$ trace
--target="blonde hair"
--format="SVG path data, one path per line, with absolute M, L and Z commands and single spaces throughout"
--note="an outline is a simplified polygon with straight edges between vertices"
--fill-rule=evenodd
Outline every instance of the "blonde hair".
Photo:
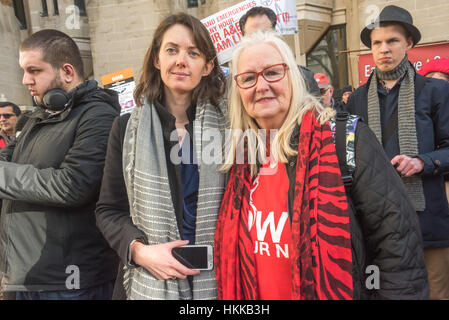
M 289 157 L 297 155 L 297 150 L 292 149 L 290 143 L 292 134 L 296 125 L 300 125 L 305 114 L 311 110 L 314 111 L 319 122 L 323 124 L 332 117 L 335 113 L 332 109 L 323 107 L 321 103 L 313 96 L 307 92 L 305 82 L 301 73 L 296 63 L 293 53 L 289 47 L 280 37 L 280 35 L 272 31 L 257 31 L 244 37 L 234 51 L 231 65 L 232 75 L 236 75 L 238 62 L 241 54 L 246 48 L 263 43 L 267 43 L 273 46 L 273 50 L 277 50 L 288 67 L 287 73 L 292 94 L 290 105 L 286 118 L 284 122 L 272 141 L 271 148 L 271 155 L 275 161 L 279 161 L 282 163 L 287 163 Z M 229 171 L 236 162 L 237 149 L 238 145 L 234 141 L 235 138 L 242 143 L 243 138 L 247 137 L 246 146 L 248 159 L 257 159 L 257 156 L 262 156 L 266 155 L 266 150 L 265 143 L 261 136 L 258 132 L 259 128 L 255 120 L 249 116 L 245 109 L 236 82 L 232 81 L 228 99 L 229 103 L 228 108 L 231 129 L 233 134 L 232 141 L 227 140 L 227 145 L 228 151 L 225 158 L 225 164 L 221 167 L 222 171 Z M 252 177 L 256 176 L 259 170 L 259 164 L 250 162 Z M 254 134 L 248 134 L 249 131 Z

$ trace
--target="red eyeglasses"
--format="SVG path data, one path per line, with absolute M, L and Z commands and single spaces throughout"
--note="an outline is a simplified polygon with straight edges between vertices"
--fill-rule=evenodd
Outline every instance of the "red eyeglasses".
M 248 89 L 254 87 L 257 83 L 259 76 L 261 76 L 268 82 L 276 82 L 282 80 L 285 76 L 288 66 L 284 63 L 273 65 L 268 67 L 259 72 L 246 72 L 238 74 L 233 78 L 236 82 L 237 86 L 243 89 Z

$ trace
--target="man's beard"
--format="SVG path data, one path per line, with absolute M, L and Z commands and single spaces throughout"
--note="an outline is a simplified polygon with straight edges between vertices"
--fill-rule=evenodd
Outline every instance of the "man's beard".
M 59 74 L 60 73 L 58 73 L 53 81 L 51 82 L 46 91 L 41 97 L 39 96 L 35 96 L 33 97 L 35 102 L 39 105 L 43 105 L 43 98 L 45 94 L 46 93 L 51 90 L 56 88 L 63 89 L 63 83 Z

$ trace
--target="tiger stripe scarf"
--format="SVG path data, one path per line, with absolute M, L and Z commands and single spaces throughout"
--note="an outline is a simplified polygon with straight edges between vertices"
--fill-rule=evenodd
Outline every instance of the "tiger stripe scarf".
M 293 253 L 291 258 L 292 270 L 292 298 L 299 300 L 326 300 L 353 299 L 352 259 L 348 204 L 331 131 L 328 124 L 320 125 L 311 111 L 305 115 L 300 128 L 292 218 L 291 222 Z M 215 264 L 218 295 L 220 299 L 231 300 L 259 300 L 256 264 L 246 219 L 242 209 L 249 200 L 251 180 L 249 164 L 233 165 L 220 210 L 215 236 Z

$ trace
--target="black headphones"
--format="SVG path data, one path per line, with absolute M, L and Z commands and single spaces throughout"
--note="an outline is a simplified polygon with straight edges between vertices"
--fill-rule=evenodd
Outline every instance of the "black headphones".
M 55 88 L 50 90 L 45 93 L 42 99 L 42 107 L 51 111 L 59 112 L 65 109 L 67 105 L 70 101 L 72 97 L 72 95 L 59 88 Z

